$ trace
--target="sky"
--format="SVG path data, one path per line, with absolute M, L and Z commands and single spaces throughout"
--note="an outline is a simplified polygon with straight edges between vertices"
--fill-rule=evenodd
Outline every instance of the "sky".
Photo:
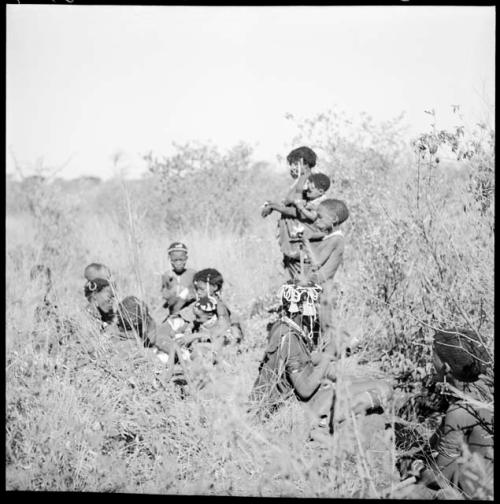
M 141 156 L 150 151 L 160 156 L 173 153 L 172 143 L 191 141 L 211 142 L 225 150 L 242 140 L 254 146 L 254 159 L 274 163 L 291 149 L 296 130 L 285 114 L 306 118 L 335 107 L 353 115 L 365 110 L 376 120 L 390 119 L 404 112 L 410 135 L 429 130 L 429 117 L 423 111 L 434 108 L 438 115 L 438 126 L 449 127 L 452 123 L 451 104 L 459 104 L 468 122 L 494 118 L 495 7 L 354 6 L 350 7 L 189 7 L 38 5 L 7 5 L 7 66 L 6 173 L 14 172 L 16 163 L 27 175 L 38 166 L 52 167 L 65 179 L 92 174 L 106 179 L 116 173 L 112 156 L 120 152 L 119 165 L 131 176 L 139 176 L 146 168 Z

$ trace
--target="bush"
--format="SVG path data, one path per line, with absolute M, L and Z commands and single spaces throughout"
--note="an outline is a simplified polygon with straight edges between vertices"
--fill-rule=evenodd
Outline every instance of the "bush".
M 370 429 L 370 422 L 363 419 L 342 423 L 327 450 L 305 443 L 304 418 L 295 402 L 263 425 L 247 418 L 244 402 L 255 378 L 266 339 L 267 316 L 258 315 L 246 320 L 247 332 L 240 354 L 230 354 L 221 373 L 208 376 L 209 394 L 182 398 L 172 383 L 165 386 L 142 348 L 136 348 L 129 358 L 120 357 L 105 335 L 94 334 L 83 320 L 83 266 L 93 261 L 109 264 L 117 280 L 119 298 L 135 294 L 149 305 L 153 317 L 159 320 L 160 275 L 168 267 L 167 246 L 173 240 L 183 240 L 189 248 L 189 267 L 220 269 L 225 279 L 223 296 L 233 310 L 247 315 L 255 299 L 274 291 L 283 278 L 274 222 L 260 218 L 260 206 L 265 199 L 280 199 L 291 179 L 252 159 L 251 150 L 243 144 L 224 152 L 212 146 L 193 143 L 177 146 L 174 155 L 159 159 L 148 155 L 150 171 L 142 180 L 77 181 L 65 184 L 45 177 L 8 182 L 6 282 L 6 481 L 8 489 L 324 497 L 375 497 L 394 480 L 395 454 L 390 431 Z M 429 372 L 433 328 L 462 325 L 479 333 L 493 354 L 494 133 L 490 129 L 429 131 L 408 144 L 402 140 L 402 118 L 377 124 L 364 113 L 357 119 L 332 111 L 298 123 L 299 134 L 293 145 L 310 145 L 319 155 L 318 169 L 333 177 L 332 194 L 346 201 L 351 215 L 343 226 L 346 237 L 344 265 L 337 275 L 338 297 L 334 313 L 338 324 L 361 339 L 361 350 L 356 357 L 379 362 L 404 391 L 418 391 Z M 39 327 L 31 315 L 34 310 L 29 272 L 33 264 L 44 261 L 53 266 L 54 294 L 63 313 L 80 324 L 68 343 L 50 352 L 39 341 L 51 341 L 51 327 Z
M 422 134 L 408 145 L 402 139 L 401 117 L 377 125 L 365 114 L 352 118 L 334 110 L 298 123 L 299 134 L 294 142 L 307 145 L 322 153 L 318 168 L 330 174 L 334 181 L 333 192 L 347 203 L 351 216 L 344 226 L 346 232 L 345 277 L 342 282 L 343 306 L 373 316 L 374 325 L 368 329 L 373 357 L 385 355 L 385 368 L 397 375 L 412 375 L 401 384 L 411 388 L 411 381 L 425 374 L 425 366 L 430 363 L 432 334 L 435 328 L 456 326 L 478 331 L 493 353 L 493 289 L 494 177 L 494 132 L 483 125 L 467 134 L 464 126 L 451 131 L 441 130 Z M 451 161 L 446 159 L 446 153 L 456 156 Z
M 233 230 L 238 234 L 242 234 L 260 218 L 258 211 L 259 207 L 269 195 L 274 186 L 279 187 L 277 177 L 265 169 L 265 164 L 251 162 L 252 151 L 248 146 L 242 143 L 223 153 L 213 146 L 196 143 L 189 143 L 182 145 L 174 144 L 177 153 L 159 160 L 150 153 L 145 157 L 149 164 L 149 170 L 157 183 L 161 203 L 162 219 L 168 228 L 175 230 L 192 228 L 206 230 L 216 228 Z

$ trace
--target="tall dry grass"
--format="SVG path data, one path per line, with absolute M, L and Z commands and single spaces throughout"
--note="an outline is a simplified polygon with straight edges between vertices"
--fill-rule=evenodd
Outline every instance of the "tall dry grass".
M 206 225 L 202 218 L 210 200 L 197 209 L 196 200 L 166 201 L 170 173 L 161 172 L 161 167 L 192 169 L 185 161 L 209 155 L 207 178 L 187 178 L 182 190 L 210 194 L 211 184 L 217 185 L 219 198 L 223 198 L 224 172 L 215 173 L 219 161 L 249 163 L 248 152 L 238 149 L 226 156 L 196 147 L 189 157 L 164 162 L 143 185 L 118 180 L 95 187 L 67 190 L 45 180 L 31 180 L 35 190 L 22 185 L 8 187 L 6 279 L 6 477 L 7 489 L 312 497 L 386 497 L 397 481 L 395 439 L 383 424 L 392 417 L 349 418 L 337 427 L 335 435 L 322 445 L 309 442 L 307 416 L 299 404 L 293 401 L 263 425 L 246 414 L 246 403 L 265 344 L 268 314 L 249 315 L 255 300 L 274 292 L 284 278 L 275 236 L 275 217 L 234 222 L 231 205 L 240 204 L 240 213 L 253 215 L 276 188 L 287 185 L 264 171 L 254 171 L 252 192 L 218 203 L 219 221 Z M 494 191 L 486 198 L 473 187 L 487 188 L 487 150 L 474 157 L 438 168 L 431 154 L 420 158 L 399 144 L 397 122 L 375 127 L 365 118 L 356 138 L 342 134 L 342 122 L 334 115 L 325 115 L 302 126 L 297 143 L 310 143 L 321 155 L 321 169 L 334 176 L 332 194 L 346 200 L 352 214 L 344 227 L 347 242 L 344 265 L 336 279 L 338 296 L 335 308 L 336 323 L 361 341 L 361 352 L 343 361 L 346 367 L 362 359 L 377 363 L 394 378 L 406 376 L 400 388 L 415 390 L 430 361 L 430 339 L 434 327 L 445 325 L 473 326 L 491 347 L 493 339 L 493 281 Z M 215 267 L 225 275 L 224 298 L 244 319 L 248 335 L 239 354 L 230 349 L 223 364 L 205 375 L 208 385 L 200 391 L 191 386 L 185 398 L 174 384 L 161 381 L 160 365 L 147 350 L 132 344 L 126 355 L 113 348 L 105 336 L 93 330 L 83 315 L 83 267 L 94 260 L 110 266 L 117 280 L 119 295 L 139 294 L 160 318 L 160 275 L 168 266 L 167 245 L 181 239 L 189 248 L 189 266 L 196 268 Z M 72 320 L 75 329 L 65 344 L 58 345 L 55 325 L 37 323 L 32 315 L 42 293 L 28 276 L 32 265 L 43 262 L 54 270 L 54 298 L 64 316 Z M 184 218 L 172 223 L 173 210 L 189 205 Z
M 54 327 L 36 325 L 32 317 L 35 292 L 28 278 L 34 256 L 16 261 L 9 256 L 7 291 L 9 302 L 6 339 L 7 361 L 7 488 L 14 489 L 149 493 L 327 497 L 331 494 L 349 496 L 360 490 L 358 469 L 366 479 L 365 470 L 355 465 L 356 454 L 347 450 L 350 427 L 343 426 L 344 452 L 333 446 L 314 449 L 306 443 L 307 431 L 306 417 L 297 403 L 290 404 L 264 426 L 246 416 L 245 400 L 256 377 L 258 363 L 265 345 L 265 319 L 258 317 L 247 321 L 248 340 L 244 342 L 242 355 L 228 354 L 222 368 L 210 374 L 208 387 L 183 399 L 172 382 L 164 386 L 159 377 L 159 366 L 144 349 L 132 348 L 126 359 L 115 351 L 104 337 L 90 329 L 81 315 L 82 264 L 70 262 L 68 268 L 57 272 L 54 279 L 56 299 L 65 315 L 73 319 L 77 330 L 68 343 L 49 351 L 45 342 L 53 341 Z M 183 236 L 191 251 L 190 262 L 199 267 L 214 266 L 223 271 L 227 281 L 224 292 L 230 303 L 244 310 L 249 308 L 248 301 L 272 285 L 273 272 L 266 260 L 265 237 L 259 240 L 246 237 L 239 240 L 221 233 L 211 237 L 192 232 Z M 132 261 L 125 238 L 110 232 L 110 222 L 91 220 L 79 231 L 97 243 L 92 256 L 113 266 L 121 293 L 136 292 Z M 140 248 L 143 287 L 153 305 L 160 286 L 155 272 L 164 269 L 166 244 L 177 237 L 149 236 Z M 362 435 L 362 456 L 368 459 L 371 475 L 380 488 L 389 482 L 380 453 L 389 458 L 384 434 L 374 436 Z M 7 225 L 10 232 L 9 248 L 21 246 L 26 235 L 14 231 L 24 224 L 21 218 L 8 218 Z M 366 496 L 372 491 L 366 482 Z

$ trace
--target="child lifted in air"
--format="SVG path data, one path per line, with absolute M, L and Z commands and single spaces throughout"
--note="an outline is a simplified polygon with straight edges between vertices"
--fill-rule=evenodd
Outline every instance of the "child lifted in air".
M 173 242 L 168 249 L 168 254 L 172 270 L 162 275 L 162 281 L 161 292 L 163 300 L 163 307 L 168 309 L 170 315 L 174 314 L 181 310 L 184 306 L 188 305 L 195 300 L 195 295 L 193 285 L 193 278 L 196 271 L 190 268 L 186 268 L 186 264 L 188 257 L 188 250 L 185 244 L 178 242 Z
M 279 212 L 283 216 L 292 218 L 308 224 L 313 224 L 316 220 L 318 216 L 317 211 L 319 204 L 327 198 L 326 193 L 330 187 L 331 183 L 329 177 L 322 173 L 310 174 L 304 185 L 304 189 L 301 194 L 295 194 L 295 199 L 286 204 L 279 204 L 271 202 L 266 202 L 265 207 L 268 213 L 275 211 Z
M 293 201 L 289 199 L 287 204 L 278 204 L 271 202 L 267 202 L 264 209 L 268 212 L 277 211 L 282 216 L 279 222 L 279 241 L 283 256 L 283 265 L 288 271 L 292 279 L 296 278 L 299 271 L 295 266 L 300 254 L 299 237 L 306 227 L 309 231 L 308 236 L 309 240 L 321 240 L 326 234 L 314 224 L 318 218 L 318 206 L 327 198 L 326 193 L 330 187 L 330 180 L 328 176 L 322 173 L 316 173 L 308 176 L 302 193 L 289 194 L 288 197 L 294 197 Z

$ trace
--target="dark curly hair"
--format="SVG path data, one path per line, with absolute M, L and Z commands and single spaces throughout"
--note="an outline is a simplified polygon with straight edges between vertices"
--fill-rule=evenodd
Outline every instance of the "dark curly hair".
M 145 337 L 149 328 L 153 322 L 153 320 L 149 313 L 147 305 L 136 297 L 134 296 L 127 296 L 119 303 L 117 313 L 117 328 L 129 331 L 134 329 L 141 338 Z
M 215 286 L 220 290 L 224 282 L 222 274 L 217 270 L 213 268 L 206 268 L 195 273 L 193 278 L 193 282 L 199 282 L 208 283 Z
M 332 217 L 336 219 L 336 224 L 339 225 L 346 221 L 349 217 L 349 213 L 348 209 L 346 205 L 343 201 L 335 199 L 325 199 L 318 207 L 324 207 Z
M 316 161 L 317 157 L 314 151 L 308 147 L 304 146 L 300 147 L 292 150 L 288 155 L 286 159 L 289 165 L 294 164 L 298 162 L 302 159 L 304 163 L 311 168 L 312 168 L 316 165 Z
M 309 181 L 313 183 L 316 188 L 324 191 L 325 193 L 330 187 L 331 183 L 330 179 L 326 174 L 322 173 L 314 173 L 316 174 L 311 174 L 308 178 Z
M 450 366 L 452 375 L 460 381 L 469 382 L 473 382 L 477 380 L 480 374 L 485 373 L 491 361 L 487 350 L 481 342 L 475 332 L 467 329 L 461 329 L 453 328 L 436 331 L 434 338 L 434 343 L 433 348 L 440 360 Z

